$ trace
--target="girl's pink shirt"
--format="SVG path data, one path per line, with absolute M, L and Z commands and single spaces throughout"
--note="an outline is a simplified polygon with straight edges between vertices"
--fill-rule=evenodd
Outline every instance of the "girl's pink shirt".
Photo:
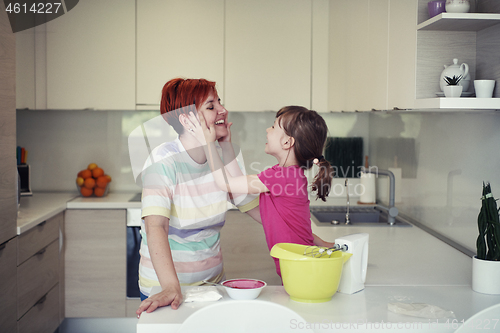
M 297 166 L 283 167 L 276 165 L 258 174 L 259 179 L 265 184 L 270 192 L 260 193 L 259 203 L 262 222 L 269 250 L 277 243 L 293 243 L 307 245 L 313 245 L 313 239 L 310 216 L 309 203 L 307 188 L 307 179 L 302 168 Z M 280 275 L 279 260 L 274 258 L 278 275 Z

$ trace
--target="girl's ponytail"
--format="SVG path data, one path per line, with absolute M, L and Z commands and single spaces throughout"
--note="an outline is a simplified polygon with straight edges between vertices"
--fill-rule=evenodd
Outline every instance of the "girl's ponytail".
M 326 197 L 328 196 L 331 189 L 331 184 L 333 176 L 332 168 L 329 162 L 322 155 L 321 157 L 314 159 L 314 163 L 319 166 L 319 170 L 316 175 L 312 184 L 312 191 L 317 191 L 317 197 L 326 202 Z

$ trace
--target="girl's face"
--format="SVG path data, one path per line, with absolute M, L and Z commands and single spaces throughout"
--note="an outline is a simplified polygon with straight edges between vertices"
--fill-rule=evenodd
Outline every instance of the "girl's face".
M 283 152 L 283 145 L 289 137 L 284 131 L 280 124 L 279 118 L 275 118 L 274 125 L 266 129 L 267 135 L 267 142 L 265 148 L 265 152 L 268 154 L 276 157 L 278 154 Z
M 216 138 L 217 140 L 228 135 L 227 124 L 227 119 L 228 113 L 226 109 L 222 106 L 220 102 L 220 98 L 215 94 L 210 94 L 203 104 L 201 106 L 198 111 L 203 112 L 207 126 L 214 124 L 216 132 Z

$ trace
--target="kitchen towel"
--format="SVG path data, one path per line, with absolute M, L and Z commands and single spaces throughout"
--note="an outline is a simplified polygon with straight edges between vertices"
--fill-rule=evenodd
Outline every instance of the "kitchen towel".
M 376 174 L 368 173 L 361 172 L 360 180 L 361 188 L 361 193 L 359 201 L 360 203 L 369 204 L 375 204 L 376 200 L 376 193 L 375 186 Z

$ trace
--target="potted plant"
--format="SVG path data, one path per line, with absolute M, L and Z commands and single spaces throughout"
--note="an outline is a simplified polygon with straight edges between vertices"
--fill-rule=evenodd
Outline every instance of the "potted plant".
M 477 292 L 488 294 L 500 294 L 500 228 L 499 213 L 496 202 L 491 192 L 491 187 L 489 183 L 483 184 L 483 194 L 481 198 L 482 204 L 480 212 L 478 216 L 478 223 L 479 235 L 476 242 L 477 251 L 477 255 L 473 257 L 472 273 L 472 289 Z
M 443 78 L 447 85 L 443 87 L 443 91 L 445 96 L 448 97 L 460 97 L 462 92 L 463 87 L 458 83 L 462 80 L 462 75 L 455 76 L 455 75 L 452 77 L 446 76 Z

